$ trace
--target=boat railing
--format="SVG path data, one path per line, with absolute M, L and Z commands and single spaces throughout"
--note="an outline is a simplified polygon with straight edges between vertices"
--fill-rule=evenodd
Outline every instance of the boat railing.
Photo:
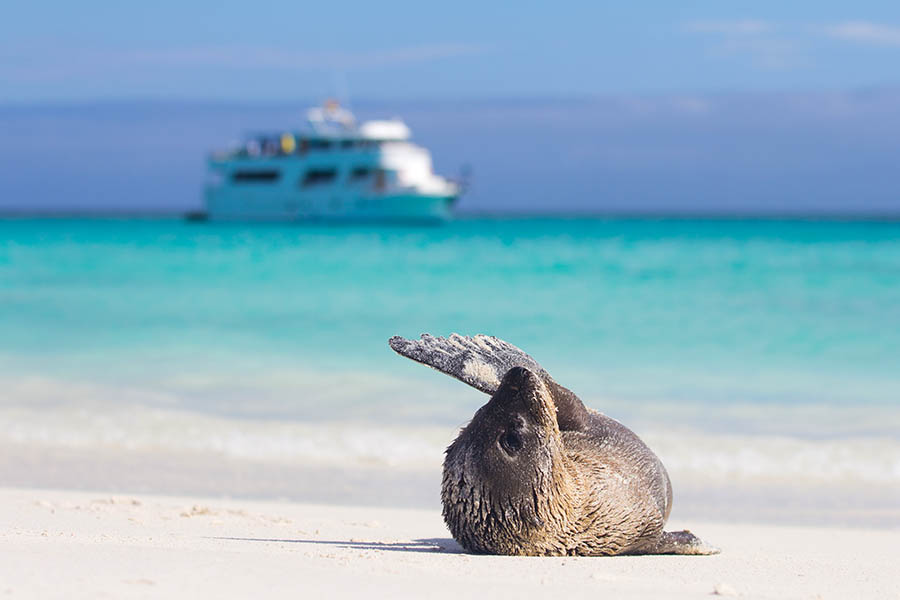
M 313 153 L 340 151 L 341 152 L 368 152 L 379 149 L 383 142 L 379 140 L 352 138 L 341 139 L 337 138 L 310 137 L 306 136 L 302 137 L 286 134 L 277 138 L 254 138 L 240 146 L 226 151 L 213 151 L 209 156 L 214 160 L 226 160 L 236 158 L 249 158 L 297 156 L 302 156 Z

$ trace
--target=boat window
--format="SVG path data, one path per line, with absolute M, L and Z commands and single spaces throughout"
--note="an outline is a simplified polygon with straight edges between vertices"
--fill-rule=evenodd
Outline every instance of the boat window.
M 262 145 L 262 153 L 265 155 L 274 155 L 279 153 L 280 149 L 280 140 L 272 139 L 265 139 Z
M 242 170 L 238 171 L 235 171 L 232 176 L 232 181 L 237 182 L 249 183 L 258 182 L 260 183 L 277 181 L 280 177 L 280 172 L 276 170 Z
M 355 141 L 353 140 L 343 140 L 341 143 L 341 147 L 345 149 L 353 148 L 355 145 Z
M 372 174 L 372 169 L 368 167 L 355 167 L 351 172 L 350 177 L 351 181 L 358 181 L 364 179 L 368 177 Z
M 329 183 L 333 182 L 337 176 L 337 169 L 311 169 L 305 173 L 301 186 L 305 187 Z
M 309 148 L 313 150 L 327 150 L 331 148 L 331 142 L 327 140 L 319 139 L 313 139 L 309 141 Z

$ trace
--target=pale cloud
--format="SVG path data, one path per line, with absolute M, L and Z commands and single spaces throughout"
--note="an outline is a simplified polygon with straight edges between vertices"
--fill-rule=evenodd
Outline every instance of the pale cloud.
M 825 34 L 833 38 L 873 45 L 890 46 L 900 46 L 900 27 L 864 21 L 847 21 L 823 28 Z
M 125 53 L 120 60 L 142 64 L 173 66 L 189 66 L 245 68 L 300 69 L 345 69 L 366 68 L 427 62 L 441 59 L 480 54 L 486 50 L 485 46 L 474 44 L 452 43 L 441 43 L 411 47 L 361 52 L 308 51 L 271 47 L 252 47 L 228 46 L 198 47 Z
M 800 67 L 808 63 L 797 44 L 791 40 L 766 38 L 730 38 L 715 46 L 712 51 L 721 56 L 740 56 L 747 57 L 753 66 L 761 69 L 772 70 L 782 70 Z
M 308 51 L 272 46 L 204 46 L 164 49 L 107 50 L 96 48 L 58 48 L 46 43 L 6 50 L 0 47 L 0 79 L 7 78 L 28 82 L 73 78 L 99 74 L 143 72 L 148 69 L 231 69 L 252 70 L 261 69 L 291 71 L 347 71 L 425 63 L 437 60 L 476 55 L 488 51 L 488 46 L 460 43 L 437 43 L 417 46 L 356 52 L 336 51 Z
M 707 33 L 729 35 L 757 35 L 770 32 L 775 29 L 775 25 L 767 21 L 752 19 L 742 19 L 738 20 L 712 20 L 694 21 L 683 24 L 683 30 L 695 33 Z
M 712 113 L 715 107 L 712 97 L 701 95 L 660 95 L 656 96 L 638 95 L 627 95 L 614 98 L 618 107 L 630 114 L 643 116 L 666 115 L 691 116 L 703 116 Z
M 728 40 L 729 52 L 739 53 L 743 50 L 750 52 L 764 63 L 782 63 L 790 45 L 803 38 L 822 35 L 835 39 L 863 44 L 885 46 L 900 46 L 900 26 L 859 20 L 841 22 L 828 25 L 796 24 L 792 27 L 763 20 L 744 19 L 740 20 L 706 20 L 694 21 L 682 24 L 682 30 L 691 33 L 706 34 Z M 779 31 L 778 39 L 765 35 Z
M 712 39 L 707 52 L 716 57 L 739 57 L 748 62 L 755 68 L 766 70 L 781 70 L 795 68 L 808 63 L 795 40 L 787 38 L 783 35 L 774 36 L 769 34 L 782 29 L 778 24 L 767 21 L 754 19 L 729 20 L 728 21 L 714 20 L 695 21 L 683 24 L 682 29 L 690 33 L 703 34 Z

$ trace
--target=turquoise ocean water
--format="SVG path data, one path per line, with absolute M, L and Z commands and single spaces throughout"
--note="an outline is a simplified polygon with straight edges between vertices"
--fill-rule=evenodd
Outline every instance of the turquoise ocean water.
M 818 468 L 826 472 L 813 483 L 834 484 L 860 481 L 897 492 L 900 482 L 900 223 L 784 221 L 524 218 L 503 220 L 464 219 L 441 227 L 192 224 L 175 220 L 12 220 L 0 222 L 0 360 L 2 443 L 13 449 L 134 452 L 158 448 L 202 452 L 244 460 L 309 462 L 322 465 L 353 459 L 354 464 L 432 470 L 455 427 L 464 423 L 484 400 L 480 393 L 393 354 L 385 342 L 392 335 L 491 333 L 523 348 L 591 405 L 626 422 L 648 438 L 682 478 L 796 478 Z

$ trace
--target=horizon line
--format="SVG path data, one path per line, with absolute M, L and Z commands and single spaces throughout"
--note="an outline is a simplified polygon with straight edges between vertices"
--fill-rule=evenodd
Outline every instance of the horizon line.
M 727 211 L 705 210 L 658 210 L 542 211 L 492 211 L 464 210 L 455 214 L 451 220 L 508 220 L 523 219 L 592 220 L 614 219 L 629 220 L 674 220 L 725 221 L 740 220 L 751 221 L 850 222 L 900 223 L 900 211 L 852 211 L 831 210 L 809 211 Z M 137 211 L 101 209 L 65 210 L 50 209 L 44 210 L 32 210 L 0 209 L 0 221 L 27 220 L 59 220 L 80 218 L 102 220 L 180 220 L 189 221 L 191 216 L 197 214 L 198 210 L 141 210 Z M 245 224 L 268 223 L 300 224 L 309 223 L 341 223 L 340 219 L 327 220 L 321 219 L 274 220 L 263 221 L 220 221 L 224 223 L 241 223 Z M 353 224 L 366 224 L 359 221 L 346 221 Z M 379 220 L 370 224 L 380 224 Z

